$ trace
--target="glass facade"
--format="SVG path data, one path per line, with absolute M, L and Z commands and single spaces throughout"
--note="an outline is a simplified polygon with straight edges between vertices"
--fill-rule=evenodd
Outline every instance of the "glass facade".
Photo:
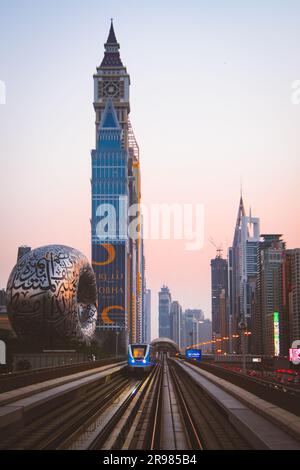
M 112 101 L 108 99 L 99 127 L 97 145 L 96 149 L 92 151 L 92 217 L 91 221 L 92 239 L 92 262 L 96 277 L 98 293 L 98 328 L 103 329 L 127 329 L 127 292 L 126 279 L 128 243 L 127 238 L 128 190 L 128 178 L 127 174 L 128 160 L 128 155 L 122 144 L 122 133 Z

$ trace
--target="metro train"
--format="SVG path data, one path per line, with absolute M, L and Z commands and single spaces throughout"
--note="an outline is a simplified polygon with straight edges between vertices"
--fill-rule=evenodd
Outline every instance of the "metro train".
M 154 366 L 156 361 L 156 354 L 153 348 L 150 344 L 142 343 L 144 344 L 129 344 L 128 349 L 128 370 L 132 372 L 135 371 L 147 372 L 151 370 Z

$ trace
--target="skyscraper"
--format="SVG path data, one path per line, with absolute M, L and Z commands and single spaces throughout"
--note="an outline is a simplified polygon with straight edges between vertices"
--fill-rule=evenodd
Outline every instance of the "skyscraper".
M 229 330 L 228 313 L 227 296 L 225 288 L 223 288 L 219 294 L 219 309 L 220 325 L 219 338 L 221 338 L 220 344 L 219 345 L 221 350 L 218 352 L 224 353 L 228 353 L 229 351 L 229 336 L 228 338 Z M 213 337 L 214 339 L 214 334 Z
M 228 284 L 228 269 L 227 260 L 222 258 L 221 252 L 218 250 L 217 256 L 211 260 L 211 288 L 212 310 L 212 335 L 213 339 L 214 339 L 220 336 L 221 330 L 221 293 L 224 293 L 224 297 L 225 307 L 226 307 Z M 224 313 L 222 309 L 222 313 L 226 316 L 222 320 L 227 320 L 226 310 Z M 222 307 L 223 309 L 223 302 Z
M 205 345 L 200 345 L 200 349 L 201 348 L 203 352 L 211 352 L 212 348 L 211 342 L 212 334 L 212 323 L 210 319 L 205 319 L 202 321 L 198 322 L 198 338 L 197 342 L 200 343 L 205 342 L 209 343 Z
M 164 285 L 161 289 L 159 293 L 159 337 L 171 338 L 170 318 L 171 298 L 171 294 L 168 287 Z
M 263 240 L 259 244 L 258 270 L 255 297 L 256 308 L 252 334 L 255 354 L 264 354 L 272 356 L 277 356 L 287 354 L 287 328 L 284 290 L 283 273 L 283 267 L 285 244 L 281 237 L 283 235 L 275 234 L 262 235 Z
M 229 248 L 228 249 L 227 255 L 228 269 L 228 290 L 227 294 L 228 298 L 227 303 L 228 301 L 228 334 L 229 338 L 228 343 L 228 353 L 232 353 L 233 348 L 232 347 L 233 344 L 232 333 L 233 328 L 232 327 L 233 321 L 232 323 L 233 305 L 233 252 L 232 247 L 231 247 Z
M 112 333 L 123 333 L 122 341 L 125 345 L 128 322 L 127 313 L 126 279 L 128 246 L 127 229 L 128 197 L 128 153 L 122 146 L 122 133 L 112 100 L 108 99 L 99 127 L 96 150 L 92 151 L 92 262 L 96 276 L 98 291 L 98 309 L 99 315 L 98 328 L 103 345 L 108 352 L 112 343 Z
M 258 266 L 258 261 L 257 254 L 260 237 L 260 219 L 251 215 L 251 208 L 249 216 L 243 216 L 241 226 L 241 249 L 240 253 L 241 269 L 240 303 L 240 313 L 242 320 L 244 320 L 247 327 L 250 331 L 252 326 L 251 311 L 251 298 L 256 278 Z
M 144 302 L 145 306 L 144 313 L 144 321 L 145 329 L 144 333 L 143 342 L 149 343 L 151 340 L 151 292 L 150 288 L 145 290 Z
M 121 340 L 120 346 L 125 346 L 128 338 L 131 342 L 142 341 L 142 311 L 143 280 L 142 276 L 143 266 L 142 247 L 140 229 L 136 240 L 128 236 L 128 227 L 131 220 L 128 216 L 128 209 L 133 203 L 139 206 L 141 193 L 140 185 L 139 150 L 129 119 L 130 106 L 129 99 L 130 78 L 120 58 L 119 48 L 112 22 L 105 46 L 104 57 L 94 76 L 94 102 L 96 133 L 96 148 L 92 152 L 92 217 L 91 221 L 92 235 L 92 261 L 96 276 L 99 295 L 98 304 L 99 317 L 97 331 L 106 352 L 113 349 L 115 341 Z
M 178 301 L 172 301 L 170 308 L 170 336 L 172 340 L 180 346 L 181 344 L 181 335 L 182 313 L 182 308 Z
M 186 309 L 183 314 L 183 328 L 182 343 L 182 347 L 189 347 L 195 345 L 200 342 L 199 339 L 201 335 L 201 328 L 204 323 L 204 312 L 200 309 Z M 211 333 L 210 338 L 211 340 Z
M 287 310 L 287 315 L 284 321 L 288 322 L 288 336 L 287 346 L 290 347 L 292 342 L 300 339 L 300 248 L 286 250 L 285 255 L 284 267 L 285 267 L 284 277 L 285 295 L 285 303 Z
M 234 234 L 233 244 L 229 251 L 230 274 L 229 277 L 231 284 L 229 288 L 229 293 L 230 297 L 229 302 L 231 319 L 230 317 L 231 331 L 234 335 L 239 334 L 241 326 L 251 330 L 252 323 L 251 312 L 251 301 L 257 273 L 257 252 L 260 236 L 260 222 L 258 217 L 252 217 L 251 210 L 249 216 L 246 217 L 242 195 L 241 195 L 238 211 Z M 240 342 L 232 339 L 232 352 L 240 352 Z

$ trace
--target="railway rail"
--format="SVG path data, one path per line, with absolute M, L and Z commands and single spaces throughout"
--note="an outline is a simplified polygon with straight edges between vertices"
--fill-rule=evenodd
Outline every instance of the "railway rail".
M 109 364 L 113 364 L 125 359 L 125 357 L 108 358 L 96 361 L 78 363 L 76 364 L 70 364 L 31 370 L 12 372 L 13 373 L 0 374 L 0 393 L 31 385 L 56 378 L 67 376 L 75 373 L 100 367 Z
M 209 397 L 192 381 L 190 376 L 176 366 L 176 362 L 169 365 L 176 386 L 179 399 L 182 403 L 182 408 L 186 416 L 187 429 L 189 432 L 190 443 L 192 444 L 192 449 L 196 448 L 210 450 L 238 450 L 251 449 L 251 445 L 244 439 L 230 422 L 227 416 L 219 406 Z
M 221 366 L 208 363 L 197 363 L 194 361 L 188 361 L 201 369 L 205 370 L 242 388 L 271 403 L 299 416 L 300 416 L 300 409 L 299 405 L 300 399 L 300 390 L 297 390 L 293 387 L 283 384 L 275 383 L 259 378 L 251 377 L 225 368 Z
M 147 449 L 152 450 L 175 449 L 181 450 L 186 449 L 198 450 L 207 449 L 248 449 L 252 447 L 239 434 L 230 422 L 224 412 L 195 385 L 191 379 L 172 362 L 165 358 L 157 370 L 156 379 L 147 397 L 147 401 L 142 408 L 134 428 L 128 437 L 123 449 Z
M 129 384 L 129 379 L 120 372 L 103 384 L 95 383 L 81 394 L 74 399 L 44 414 L 40 417 L 5 439 L 1 438 L 0 449 L 4 449 L 15 450 L 20 449 L 45 450 L 55 449 L 62 445 L 65 440 L 74 432 L 86 423 L 89 419 L 102 410 L 112 402 L 118 394 L 122 392 Z
M 57 402 L 57 392 L 53 393 L 53 399 L 51 407 L 46 406 L 43 413 L 35 416 L 21 428 L 1 439 L 0 449 L 27 449 L 48 450 L 57 449 L 80 450 L 111 450 L 115 449 L 130 450 L 224 450 L 265 448 L 261 435 L 253 440 L 256 429 L 252 430 L 252 439 L 249 438 L 247 432 L 241 432 L 238 420 L 231 420 L 232 416 L 220 400 L 220 393 L 233 411 L 237 410 L 261 425 L 262 432 L 266 432 L 273 442 L 266 442 L 266 448 L 272 448 L 278 436 L 273 437 L 277 432 L 274 426 L 265 422 L 253 412 L 206 379 L 199 380 L 200 371 L 192 366 L 162 354 L 161 360 L 147 376 L 133 376 L 128 374 L 123 366 L 106 375 L 105 370 L 97 379 L 81 381 L 75 394 L 69 394 L 68 398 Z M 297 448 L 297 443 L 291 442 L 289 436 L 277 434 L 285 440 L 285 445 Z M 203 380 L 209 385 L 204 385 Z

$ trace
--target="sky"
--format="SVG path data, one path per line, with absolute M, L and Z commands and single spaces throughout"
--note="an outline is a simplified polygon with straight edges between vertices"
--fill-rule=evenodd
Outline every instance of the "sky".
M 62 243 L 77 248 L 90 258 L 90 183 L 91 169 L 90 152 L 94 147 L 93 74 L 103 58 L 103 45 L 107 37 L 111 17 L 120 46 L 121 58 L 131 76 L 131 121 L 140 147 L 143 203 L 175 203 L 204 204 L 204 245 L 199 251 L 186 251 L 184 241 L 160 240 L 145 242 L 147 283 L 152 292 L 152 335 L 157 336 L 157 295 L 162 283 L 168 284 L 173 297 L 185 308 L 201 308 L 210 319 L 210 259 L 215 256 L 215 248 L 209 241 L 210 236 L 225 249 L 231 245 L 242 183 L 246 211 L 251 206 L 253 216 L 261 217 L 261 233 L 282 232 L 289 248 L 300 247 L 299 197 L 300 151 L 300 104 L 294 104 L 291 97 L 293 83 L 300 78 L 300 1 L 255 0 L 251 1 L 217 0 L 160 1 L 44 0 L 0 0 L 0 85 L 5 84 L 5 104 L 0 100 L 0 287 L 5 287 L 16 258 L 18 246 L 24 244 L 36 247 L 52 243 Z

